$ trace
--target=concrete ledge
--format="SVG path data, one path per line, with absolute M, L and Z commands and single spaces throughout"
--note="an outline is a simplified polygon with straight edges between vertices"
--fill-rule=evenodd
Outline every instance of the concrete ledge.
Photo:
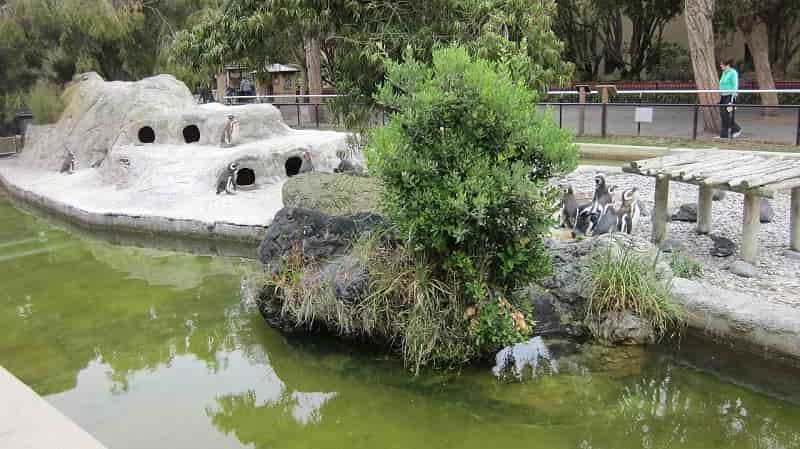
M 252 225 L 246 225 L 224 222 L 207 222 L 189 219 L 181 219 L 159 216 L 130 215 L 109 213 L 97 213 L 81 209 L 68 205 L 17 186 L 9 182 L 0 172 L 0 185 L 11 197 L 55 215 L 70 223 L 89 229 L 115 229 L 123 231 L 138 233 L 149 233 L 183 238 L 225 240 L 258 243 L 262 240 L 268 226 Z
M 795 159 L 800 159 L 800 153 L 792 152 L 777 152 L 733 150 L 714 148 L 705 148 L 699 149 L 675 147 L 639 146 L 607 144 L 578 143 L 582 157 L 589 159 L 624 161 L 629 161 L 659 157 L 687 152 L 700 151 L 711 151 L 730 152 L 746 154 L 756 154 L 774 156 L 778 156 Z
M 31 389 L 2 367 L 0 367 L 0 425 L 0 447 L 7 449 L 57 448 L 62 449 L 105 449 L 105 447 L 89 434 L 52 406 Z
M 765 301 L 755 301 L 751 298 L 732 291 L 681 278 L 675 278 L 673 285 L 673 298 L 684 310 L 688 326 L 704 335 L 734 343 L 759 354 L 783 357 L 797 365 L 800 361 L 800 309 Z

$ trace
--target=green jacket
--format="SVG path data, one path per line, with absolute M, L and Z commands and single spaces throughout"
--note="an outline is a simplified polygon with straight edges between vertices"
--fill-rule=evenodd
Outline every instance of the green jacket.
M 730 91 L 734 91 L 738 90 L 738 73 L 735 69 L 731 68 L 722 73 L 719 85 L 719 90 Z M 721 95 L 731 95 L 735 97 L 737 93 L 730 93 L 722 92 Z

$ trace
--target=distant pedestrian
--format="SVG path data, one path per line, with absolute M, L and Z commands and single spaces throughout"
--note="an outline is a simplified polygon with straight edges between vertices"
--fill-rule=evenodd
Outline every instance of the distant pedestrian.
M 253 94 L 253 89 L 252 84 L 250 80 L 246 78 L 245 78 L 241 81 L 240 86 L 240 88 L 242 95 L 247 96 L 252 96 Z
M 719 86 L 719 90 L 729 92 L 721 92 L 720 103 L 720 110 L 722 122 L 720 133 L 720 138 L 728 138 L 730 136 L 737 138 L 741 135 L 741 127 L 736 123 L 732 114 L 733 110 L 733 106 L 737 95 L 738 85 L 738 73 L 732 66 L 733 60 L 725 60 L 719 64 L 722 71 Z

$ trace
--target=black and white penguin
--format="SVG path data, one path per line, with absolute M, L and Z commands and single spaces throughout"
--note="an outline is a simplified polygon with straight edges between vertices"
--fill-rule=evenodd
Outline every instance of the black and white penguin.
M 592 235 L 601 235 L 610 233 L 616 231 L 618 228 L 619 219 L 617 211 L 612 204 L 605 204 L 598 216 L 595 212 L 596 222 L 592 229 Z
M 300 174 L 314 171 L 314 166 L 312 160 L 311 153 L 307 150 L 303 152 L 302 159 L 302 163 L 299 169 L 298 174 Z
M 592 207 L 593 211 L 600 211 L 608 204 L 613 203 L 613 199 L 612 192 L 616 185 L 610 189 L 607 187 L 605 175 L 601 174 L 597 174 L 594 179 L 595 183 L 595 189 L 592 200 Z
M 591 235 L 593 228 L 596 224 L 600 214 L 593 210 L 591 202 L 587 204 L 579 205 L 577 209 L 576 217 L 572 233 L 573 238 L 579 236 L 586 236 Z
M 578 211 L 578 205 L 575 197 L 573 187 L 569 184 L 562 186 L 562 199 L 561 203 L 562 207 L 561 212 L 561 226 L 565 228 L 574 228 Z
M 618 231 L 631 234 L 634 227 L 641 215 L 641 209 L 638 198 L 636 186 L 634 188 L 623 191 L 622 196 L 622 205 L 617 209 L 618 221 Z
M 225 171 L 224 170 L 218 179 L 216 189 L 216 194 L 219 194 L 223 192 L 230 194 L 235 194 L 237 189 L 236 182 L 236 177 L 238 169 L 238 163 L 232 162 Z
M 60 169 L 60 173 L 64 173 L 71 174 L 75 171 L 75 157 L 73 153 L 68 149 L 66 151 L 65 158 Z

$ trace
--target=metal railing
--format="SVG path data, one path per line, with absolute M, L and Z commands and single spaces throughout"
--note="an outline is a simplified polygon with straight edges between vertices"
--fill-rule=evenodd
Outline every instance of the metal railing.
M 705 125 L 701 113 L 705 108 L 720 108 L 718 104 L 700 104 L 698 93 L 747 94 L 773 93 L 800 95 L 800 89 L 773 89 L 769 90 L 743 89 L 737 91 L 676 89 L 644 90 L 619 90 L 604 103 L 600 101 L 602 92 L 597 88 L 585 94 L 598 97 L 584 103 L 573 101 L 563 101 L 563 97 L 578 96 L 579 92 L 575 90 L 552 90 L 547 95 L 558 100 L 538 103 L 541 108 L 549 107 L 560 127 L 574 129 L 579 136 L 646 136 L 664 138 L 679 138 L 695 140 L 703 137 Z M 786 104 L 774 106 L 767 106 L 752 104 L 734 104 L 731 114 L 733 121 L 741 121 L 748 141 L 800 145 L 800 104 Z M 333 129 L 342 127 L 340 119 L 327 105 L 327 101 L 341 95 L 324 94 L 320 95 L 256 95 L 248 96 L 236 95 L 224 97 L 225 105 L 267 103 L 277 107 L 287 124 L 301 128 Z M 651 94 L 662 95 L 683 95 L 682 101 L 671 103 L 645 100 Z M 653 120 L 649 122 L 634 121 L 636 108 L 651 108 Z M 383 113 L 377 113 L 370 124 L 379 125 L 386 122 L 387 118 Z M 778 114 L 778 118 L 760 117 L 759 110 Z M 694 96 L 695 102 L 687 102 L 687 96 Z M 635 101 L 613 102 L 622 98 Z
M 0 137 L 0 156 L 6 156 L 16 154 L 20 152 L 22 148 L 21 136 L 17 135 L 16 136 Z
M 576 131 L 579 136 L 598 135 L 602 137 L 631 135 L 620 127 L 630 125 L 640 136 L 643 123 L 659 131 L 652 137 L 677 137 L 697 140 L 702 131 L 700 124 L 701 111 L 705 108 L 721 108 L 720 104 L 700 104 L 698 93 L 717 93 L 721 95 L 774 93 L 779 94 L 800 94 L 800 89 L 741 89 L 736 91 L 708 89 L 662 89 L 660 90 L 624 90 L 613 92 L 614 97 L 636 96 L 635 101 L 612 102 L 609 98 L 607 102 L 589 102 L 561 101 L 564 96 L 580 96 L 581 92 L 577 90 L 553 90 L 548 92 L 548 97 L 557 97 L 559 101 L 537 103 L 541 107 L 549 107 L 554 109 L 560 127 L 570 127 L 565 124 L 565 112 L 577 111 Z M 731 109 L 731 122 L 737 122 L 737 109 L 741 119 L 746 120 L 749 130 L 748 139 L 764 142 L 800 145 L 800 104 L 767 105 L 735 103 Z M 694 95 L 696 100 L 692 103 L 680 102 L 675 103 L 653 102 L 643 101 L 646 95 Z M 629 115 L 638 108 L 649 108 L 652 116 L 656 110 L 661 112 L 660 126 L 654 126 L 655 119 L 649 122 L 630 120 Z M 584 91 L 583 95 L 592 96 L 603 95 L 602 88 Z M 599 118 L 599 133 L 586 132 L 587 123 L 597 130 L 596 122 Z M 690 128 L 681 123 L 686 117 L 681 111 L 692 117 Z M 755 119 L 752 111 L 759 111 L 769 113 Z M 609 132 L 609 120 L 612 120 L 617 132 Z M 599 109 L 600 114 L 591 114 L 587 122 L 586 111 L 595 111 Z M 733 138 L 733 133 L 729 129 L 727 133 L 728 138 Z M 672 116 L 664 111 L 673 110 Z M 607 93 L 604 98 L 610 97 Z

